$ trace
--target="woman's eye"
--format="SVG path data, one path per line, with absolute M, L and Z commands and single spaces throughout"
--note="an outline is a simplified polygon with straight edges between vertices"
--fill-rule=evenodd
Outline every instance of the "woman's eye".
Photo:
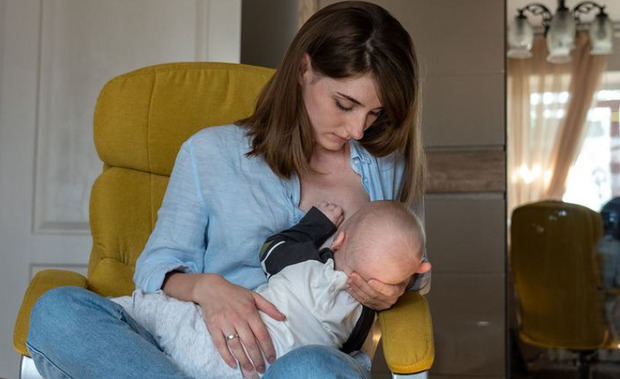
M 350 111 L 354 108 L 352 107 L 346 107 L 340 103 L 340 102 L 336 100 L 335 102 L 338 108 L 346 112 Z

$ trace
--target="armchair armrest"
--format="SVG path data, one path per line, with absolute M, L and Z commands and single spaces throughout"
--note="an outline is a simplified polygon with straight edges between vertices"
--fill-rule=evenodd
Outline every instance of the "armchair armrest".
M 383 311 L 378 313 L 382 335 L 382 342 L 386 362 L 392 373 L 399 374 L 411 374 L 423 371 L 429 370 L 434 360 L 434 344 L 431 318 L 426 298 L 414 291 L 405 293 L 391 309 Z
M 30 313 L 37 299 L 44 293 L 53 288 L 64 286 L 75 286 L 87 288 L 87 279 L 79 273 L 63 270 L 45 270 L 37 273 L 30 283 L 26 291 L 20 308 L 17 316 L 14 330 L 13 343 L 15 351 L 22 355 L 30 356 L 26 346 L 26 343 L 30 321 Z

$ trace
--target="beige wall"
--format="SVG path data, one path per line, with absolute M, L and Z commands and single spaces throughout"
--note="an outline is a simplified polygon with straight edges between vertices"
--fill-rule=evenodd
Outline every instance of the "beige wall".
M 431 372 L 431 378 L 451 375 L 497 377 L 506 377 L 505 330 L 505 194 L 503 189 L 498 192 L 428 194 L 426 204 L 426 217 L 429 253 L 433 264 L 433 288 L 429 296 L 436 341 L 436 362 Z M 505 151 L 505 131 L 504 2 L 495 0 L 418 0 L 414 1 L 384 1 L 386 7 L 399 17 L 414 39 L 426 74 L 424 89 L 424 139 L 427 152 L 460 151 Z
M 256 65 L 275 68 L 280 61 L 297 30 L 298 16 L 298 2 L 294 0 L 242 0 L 242 9 L 241 48 L 241 63 Z

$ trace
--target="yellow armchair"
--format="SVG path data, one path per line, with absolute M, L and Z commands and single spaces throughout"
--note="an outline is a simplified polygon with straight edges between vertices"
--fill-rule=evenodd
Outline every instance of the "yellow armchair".
M 518 304 L 518 336 L 525 343 L 545 348 L 566 349 L 580 353 L 578 368 L 582 378 L 589 378 L 587 357 L 594 351 L 601 349 L 617 349 L 617 342 L 613 340 L 605 316 L 605 293 L 601 289 L 599 259 L 596 249 L 596 244 L 602 236 L 602 223 L 600 214 L 583 206 L 559 201 L 539 201 L 515 208 L 511 220 L 511 237 L 510 262 Z
M 118 296 L 130 294 L 134 288 L 132 280 L 135 262 L 153 228 L 176 156 L 181 143 L 203 127 L 231 123 L 250 114 L 260 90 L 273 73 L 272 69 L 236 64 L 192 62 L 165 64 L 147 67 L 117 77 L 108 82 L 100 93 L 95 111 L 94 124 L 94 139 L 99 156 L 104 163 L 102 172 L 93 185 L 90 202 L 90 223 L 93 242 L 87 277 L 68 271 L 48 270 L 38 273 L 29 285 L 17 318 L 14 334 L 14 348 L 20 355 L 29 356 L 25 343 L 27 336 L 31 309 L 37 298 L 48 290 L 59 286 L 72 285 L 84 287 L 105 296 Z M 394 373 L 407 374 L 428 370 L 435 358 L 431 320 L 426 300 L 418 293 L 407 293 L 392 309 L 379 313 L 383 337 L 383 347 L 388 365 Z

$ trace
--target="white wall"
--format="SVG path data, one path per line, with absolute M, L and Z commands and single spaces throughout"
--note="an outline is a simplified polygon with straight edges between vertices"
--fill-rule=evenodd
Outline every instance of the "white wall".
M 102 168 L 92 141 L 92 115 L 97 95 L 104 83 L 115 76 L 143 66 L 174 61 L 197 61 L 208 60 L 238 62 L 240 54 L 241 16 L 241 0 L 187 0 L 181 1 L 153 0 L 0 0 L 0 340 L 0 377 L 17 378 L 18 356 L 12 349 L 13 325 L 23 294 L 31 277 L 36 271 L 47 268 L 64 268 L 81 272 L 85 271 L 91 246 L 88 224 L 88 201 L 90 185 Z

